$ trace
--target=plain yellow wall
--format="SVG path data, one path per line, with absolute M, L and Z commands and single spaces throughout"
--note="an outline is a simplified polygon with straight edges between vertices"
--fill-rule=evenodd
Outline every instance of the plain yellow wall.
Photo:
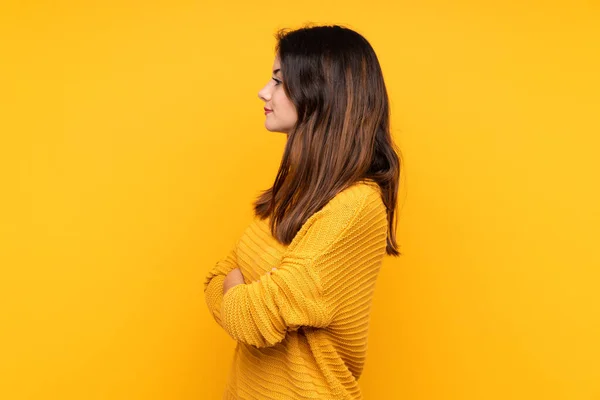
M 405 159 L 398 238 L 404 257 L 385 259 L 374 298 L 368 358 L 360 383 L 366 400 L 600 399 L 600 117 L 600 8 L 597 2 L 374 1 L 234 2 L 206 1 L 54 1 L 2 2 L 0 9 L 0 173 L 2 190 L 0 224 L 0 399 L 90 399 L 220 399 L 235 343 L 211 318 L 203 301 L 202 282 L 207 272 L 239 236 L 252 217 L 251 201 L 274 180 L 285 143 L 285 135 L 265 131 L 263 105 L 256 93 L 270 79 L 275 29 L 310 23 L 340 23 L 364 33 L 379 55 L 391 98 L 393 133 Z

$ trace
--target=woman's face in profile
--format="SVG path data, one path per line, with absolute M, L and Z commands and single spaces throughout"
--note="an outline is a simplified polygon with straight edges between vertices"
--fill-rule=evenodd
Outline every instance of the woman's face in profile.
M 283 83 L 284 78 L 280 69 L 280 59 L 276 57 L 273 64 L 272 71 L 272 77 L 269 81 L 258 93 L 260 99 L 265 102 L 265 126 L 267 130 L 274 132 L 281 132 L 287 134 L 297 121 L 297 114 L 294 105 L 287 96 L 283 88 Z

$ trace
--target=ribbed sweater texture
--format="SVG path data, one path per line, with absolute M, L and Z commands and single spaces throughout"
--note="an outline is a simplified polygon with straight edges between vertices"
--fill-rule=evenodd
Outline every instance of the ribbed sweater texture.
M 305 399 L 363 399 L 358 381 L 364 368 L 367 353 L 370 312 L 376 281 L 385 252 L 388 222 L 379 186 L 371 180 L 362 180 L 344 189 L 305 222 L 289 245 L 282 245 L 271 235 L 268 218 L 263 220 L 255 216 L 228 254 L 216 263 L 203 281 L 206 304 L 215 321 L 237 342 L 223 397 L 227 400 L 240 399 L 280 400 Z M 223 294 L 223 283 L 227 273 L 239 267 L 246 283 L 236 285 Z

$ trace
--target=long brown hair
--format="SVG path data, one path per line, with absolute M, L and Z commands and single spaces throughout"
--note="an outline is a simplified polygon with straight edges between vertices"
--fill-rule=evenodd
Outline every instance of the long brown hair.
M 254 213 L 262 219 L 271 217 L 270 230 L 279 242 L 289 245 L 296 234 L 312 214 L 318 211 L 342 190 L 362 180 L 371 179 L 379 185 L 383 202 L 387 209 L 388 229 L 386 253 L 395 256 L 400 255 L 395 237 L 396 221 L 395 216 L 400 174 L 400 152 L 391 137 L 389 123 L 389 101 L 380 65 L 372 47 L 362 35 L 346 27 L 333 26 L 305 26 L 296 30 L 281 29 L 276 34 L 277 44 L 275 50 L 280 60 L 284 91 L 296 108 L 298 118 L 296 123 L 290 130 L 278 173 L 272 187 L 262 192 L 254 203 Z

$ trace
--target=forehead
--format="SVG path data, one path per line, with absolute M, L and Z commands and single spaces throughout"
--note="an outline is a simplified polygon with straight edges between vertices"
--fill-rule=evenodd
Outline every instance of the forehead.
M 280 67 L 280 61 L 278 57 L 277 56 L 274 60 L 273 65 L 273 70 L 279 69 Z

